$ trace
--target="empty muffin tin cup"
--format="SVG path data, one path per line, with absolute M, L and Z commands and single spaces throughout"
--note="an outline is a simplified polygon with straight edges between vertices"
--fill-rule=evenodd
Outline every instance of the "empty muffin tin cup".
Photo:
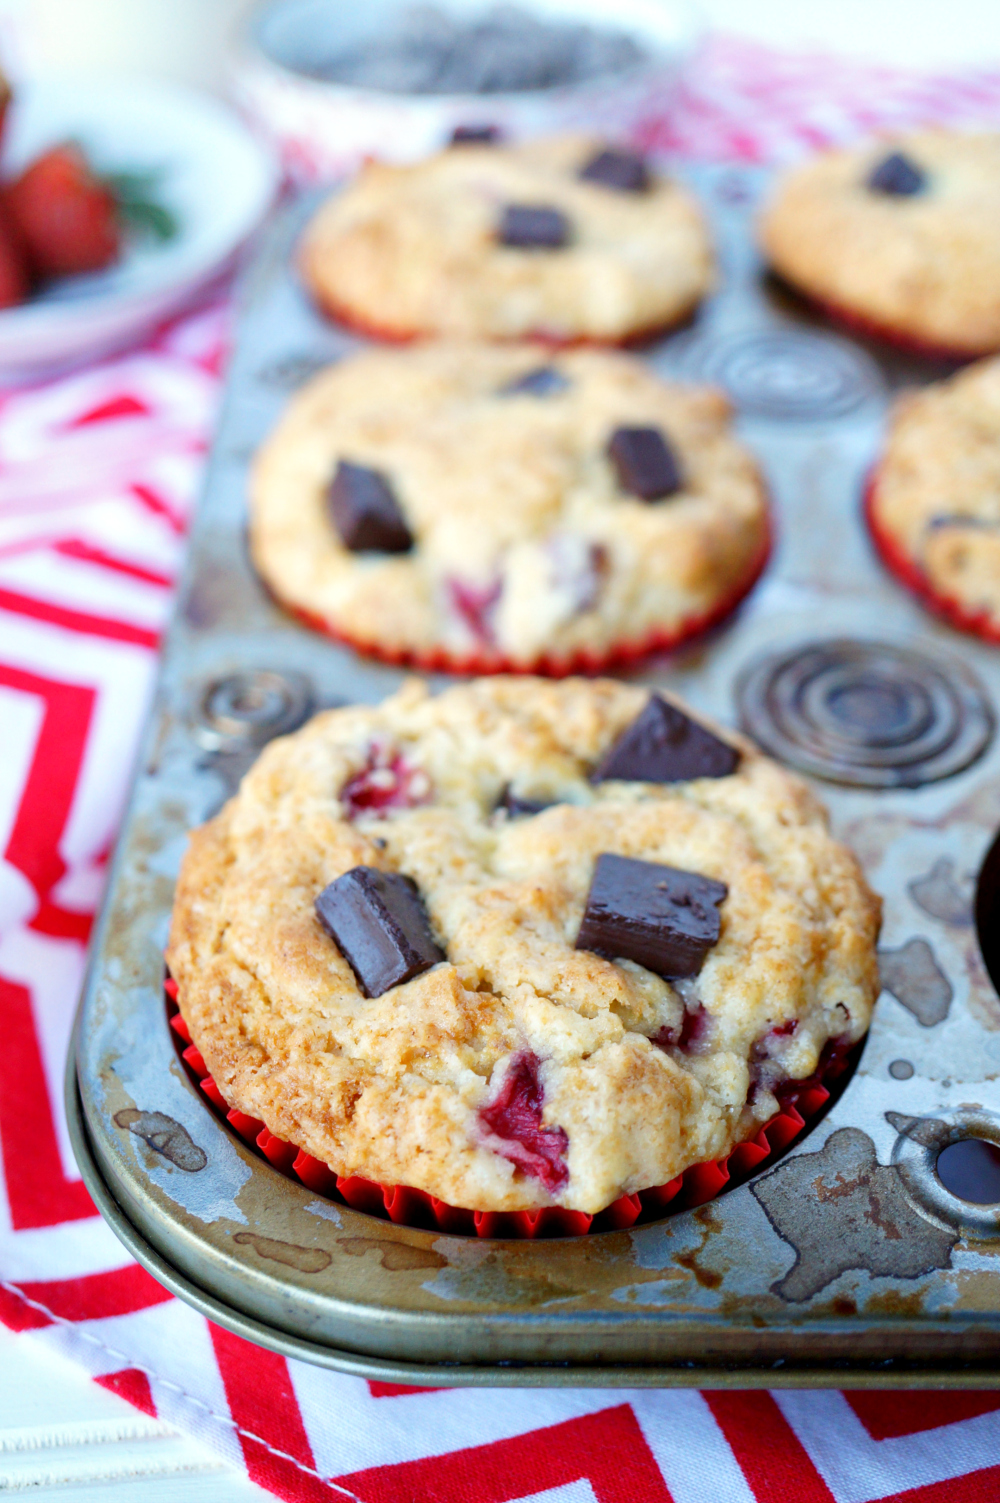
M 844 637 L 811 642 L 755 660 L 741 675 L 736 690 L 742 727 L 767 752 L 798 770 L 833 783 L 869 789 L 914 788 L 961 773 L 983 755 L 993 739 L 996 718 L 978 677 L 960 660 L 892 643 Z

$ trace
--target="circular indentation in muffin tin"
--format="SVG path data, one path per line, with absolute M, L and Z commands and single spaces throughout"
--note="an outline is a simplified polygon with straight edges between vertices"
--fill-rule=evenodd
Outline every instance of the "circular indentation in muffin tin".
M 769 655 L 748 667 L 738 681 L 736 692 L 742 726 L 768 752 L 799 770 L 831 782 L 866 788 L 916 787 L 954 775 L 971 765 L 988 747 L 996 727 L 992 708 L 978 679 L 963 664 L 896 645 L 848 638 L 806 643 L 793 650 Z
M 977 1205 L 1000 1205 L 1000 1146 L 989 1140 L 977 1137 L 959 1138 L 946 1145 L 938 1154 L 935 1165 L 935 1173 L 947 1191 L 958 1198 Z
M 250 670 L 213 679 L 203 687 L 197 697 L 194 720 L 194 735 L 201 745 L 211 750 L 231 750 L 262 745 L 273 737 L 290 732 L 302 724 L 315 706 L 312 684 L 305 675 L 294 672 L 281 673 L 270 670 Z
M 787 420 L 813 421 L 841 417 L 878 394 L 882 386 L 879 370 L 872 360 L 847 342 L 814 333 L 789 330 L 758 330 L 726 335 L 697 335 L 682 349 L 681 360 L 685 376 L 721 385 L 741 411 L 749 415 Z
M 1000 1115 L 979 1106 L 970 1105 L 951 1110 L 934 1111 L 919 1117 L 889 1111 L 885 1116 L 897 1134 L 892 1156 L 910 1202 L 927 1217 L 965 1237 L 980 1240 L 1000 1238 Z

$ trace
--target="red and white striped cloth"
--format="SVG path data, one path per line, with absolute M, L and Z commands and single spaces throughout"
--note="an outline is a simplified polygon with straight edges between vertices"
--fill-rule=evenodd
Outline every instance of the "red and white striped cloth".
M 90 928 L 155 670 L 155 657 L 216 407 L 227 310 L 214 306 L 175 324 L 138 352 L 68 378 L 0 396 L 0 1035 L 0 1320 L 76 1360 L 106 1386 L 204 1440 L 282 1498 L 300 1500 L 581 1503 L 793 1503 L 992 1503 L 1000 1494 L 1000 1393 L 679 1392 L 414 1390 L 342 1377 L 253 1349 L 174 1300 L 128 1258 L 90 1206 L 71 1159 L 60 1105 L 62 1067 Z M 668 117 L 651 110 L 642 133 L 648 142 L 701 157 L 780 161 L 818 143 L 896 124 L 1000 122 L 1000 73 L 923 78 L 814 56 L 781 56 L 747 43 L 716 41 Z

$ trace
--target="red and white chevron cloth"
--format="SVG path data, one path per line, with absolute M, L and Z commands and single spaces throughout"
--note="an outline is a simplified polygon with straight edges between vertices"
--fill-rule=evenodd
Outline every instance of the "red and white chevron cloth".
M 1000 1393 L 922 1393 L 414 1390 L 342 1377 L 257 1351 L 174 1300 L 128 1258 L 91 1206 L 72 1162 L 60 1105 L 62 1067 L 90 928 L 155 670 L 155 656 L 215 413 L 227 310 L 214 306 L 173 325 L 138 352 L 48 384 L 0 395 L 0 1035 L 0 1321 L 76 1360 L 104 1385 L 202 1439 L 283 1499 L 369 1503 L 542 1503 L 873 1503 L 994 1503 L 1000 1495 Z M 922 78 L 820 57 L 784 56 L 724 39 L 714 43 L 668 116 L 651 112 L 642 132 L 649 142 L 702 157 L 781 160 L 817 143 L 895 124 L 1000 122 L 1000 73 Z

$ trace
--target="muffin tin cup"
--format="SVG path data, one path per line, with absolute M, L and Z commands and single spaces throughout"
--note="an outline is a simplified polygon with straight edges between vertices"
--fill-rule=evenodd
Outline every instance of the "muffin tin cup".
M 877 521 L 874 509 L 877 487 L 877 476 L 872 472 L 865 483 L 862 506 L 864 519 L 877 554 L 889 572 L 913 594 L 927 610 L 956 629 L 995 645 L 1000 645 L 1000 624 L 986 610 L 974 611 L 953 597 L 940 594 L 923 571 L 905 552 L 899 544 Z
M 729 618 L 755 586 L 767 566 L 773 547 L 773 518 L 768 514 L 763 542 L 739 584 L 710 610 L 687 618 L 677 628 L 655 630 L 639 641 L 619 643 L 602 652 L 578 650 L 559 658 L 546 653 L 528 663 L 516 662 L 486 648 L 458 656 L 443 649 L 390 649 L 373 642 L 357 640 L 319 615 L 293 605 L 269 590 L 272 598 L 290 617 L 365 656 L 399 667 L 411 668 L 423 672 L 446 672 L 458 675 L 479 675 L 504 673 L 542 675 L 559 679 L 576 673 L 590 674 L 632 667 L 655 655 L 674 651 L 711 631 Z
M 723 1158 L 692 1165 L 668 1183 L 621 1196 L 596 1216 L 558 1206 L 511 1212 L 480 1211 L 453 1206 L 415 1187 L 381 1184 L 359 1176 L 339 1175 L 323 1162 L 271 1133 L 262 1121 L 229 1106 L 193 1041 L 177 1003 L 177 983 L 168 976 L 164 982 L 169 1022 L 178 1042 L 182 1061 L 217 1115 L 278 1171 L 327 1199 L 344 1202 L 351 1208 L 403 1226 L 481 1238 L 526 1239 L 576 1237 L 602 1231 L 620 1230 L 707 1203 L 727 1187 L 742 1183 L 790 1145 L 831 1098 L 829 1085 L 847 1070 L 852 1058 L 833 1045 L 813 1076 L 782 1088 L 780 1109 L 752 1138 L 739 1143 Z

